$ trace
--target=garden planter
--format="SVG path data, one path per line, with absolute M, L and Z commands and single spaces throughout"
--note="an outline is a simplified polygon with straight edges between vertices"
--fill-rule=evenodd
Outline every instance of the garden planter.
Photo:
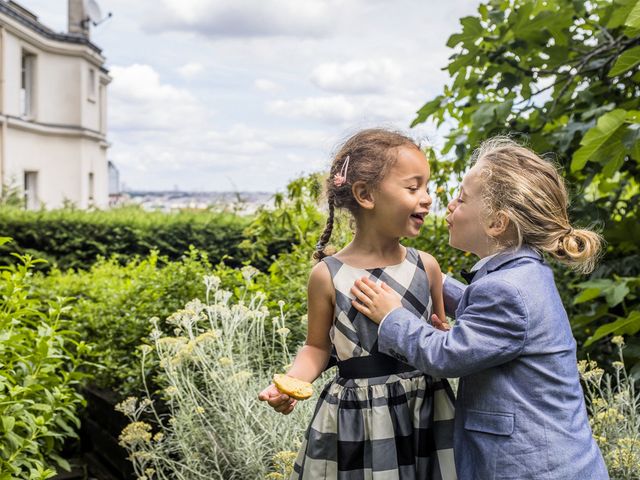
M 108 470 L 115 480 L 127 480 L 135 478 L 131 464 L 127 458 L 128 454 L 118 443 L 118 436 L 129 421 L 120 413 L 115 411 L 115 406 L 117 402 L 117 397 L 113 392 L 92 387 L 85 387 L 82 392 L 87 401 L 87 406 L 82 416 L 81 439 L 84 452 L 85 450 L 90 473 L 99 473 L 93 470 L 102 470 L 106 476 Z

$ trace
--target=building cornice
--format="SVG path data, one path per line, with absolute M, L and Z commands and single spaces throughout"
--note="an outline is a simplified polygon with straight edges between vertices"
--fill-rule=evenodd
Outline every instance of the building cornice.
M 5 124 L 9 128 L 13 128 L 25 131 L 48 135 L 72 137 L 79 137 L 99 142 L 103 148 L 108 148 L 110 145 L 106 138 L 106 135 L 98 131 L 79 126 L 60 124 L 50 124 L 38 122 L 10 115 L 0 114 L 0 123 Z
M 11 33 L 25 41 L 45 51 L 65 55 L 81 56 L 100 67 L 105 74 L 109 72 L 102 66 L 106 60 L 102 55 L 100 49 L 86 38 L 79 36 L 53 32 L 42 24 L 9 7 L 4 1 L 0 0 L 0 23 Z

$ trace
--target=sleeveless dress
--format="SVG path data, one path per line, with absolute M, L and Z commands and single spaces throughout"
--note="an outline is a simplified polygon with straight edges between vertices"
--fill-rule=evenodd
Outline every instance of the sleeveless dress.
M 350 289 L 356 279 L 368 275 L 373 281 L 383 281 L 401 295 L 403 306 L 426 321 L 430 320 L 432 308 L 427 274 L 417 251 L 407 247 L 405 260 L 400 264 L 374 269 L 353 268 L 330 256 L 323 259 L 330 271 L 335 291 L 336 303 L 330 335 L 339 373 L 323 389 L 293 469 L 291 479 L 317 480 L 322 479 L 359 480 L 456 480 L 453 450 L 454 395 L 447 381 L 425 375 L 400 361 L 379 352 L 377 346 L 377 325 L 352 307 Z

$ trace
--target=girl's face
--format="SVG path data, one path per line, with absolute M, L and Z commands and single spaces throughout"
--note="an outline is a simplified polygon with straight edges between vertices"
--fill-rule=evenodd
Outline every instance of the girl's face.
M 482 180 L 481 175 L 482 161 L 475 164 L 464 177 L 457 197 L 448 204 L 448 215 L 446 219 L 449 231 L 449 244 L 457 249 L 472 253 L 482 258 L 493 253 L 495 247 L 495 243 L 492 237 L 488 235 L 483 215 L 483 201 L 481 197 Z
M 430 175 L 428 161 L 422 152 L 415 148 L 405 147 L 399 147 L 397 161 L 385 176 L 378 188 L 373 194 L 374 202 L 373 214 L 380 222 L 385 232 L 396 237 L 413 237 L 417 236 L 424 222 L 424 218 L 429 212 L 432 201 L 427 185 Z

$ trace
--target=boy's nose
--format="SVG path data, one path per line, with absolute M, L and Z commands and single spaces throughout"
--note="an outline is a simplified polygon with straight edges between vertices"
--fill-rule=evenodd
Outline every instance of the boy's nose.
M 449 212 L 453 212 L 455 209 L 455 199 L 453 199 L 448 203 L 447 208 L 447 209 Z

